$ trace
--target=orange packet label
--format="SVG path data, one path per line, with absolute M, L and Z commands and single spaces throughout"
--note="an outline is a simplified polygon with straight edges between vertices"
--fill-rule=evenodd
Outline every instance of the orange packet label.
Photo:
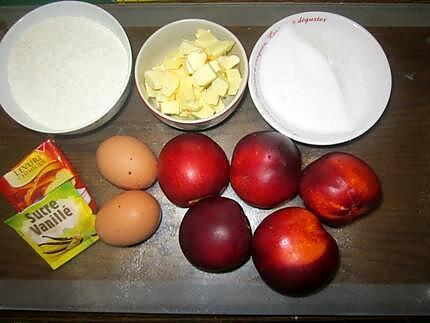
M 0 178 L 0 190 L 11 204 L 19 211 L 20 211 L 33 204 L 45 196 L 51 191 L 67 181 L 71 181 L 80 194 L 90 206 L 95 213 L 96 209 L 94 200 L 89 193 L 87 188 L 68 160 L 54 140 L 48 139 L 35 148 L 30 154 L 25 157 L 8 172 Z

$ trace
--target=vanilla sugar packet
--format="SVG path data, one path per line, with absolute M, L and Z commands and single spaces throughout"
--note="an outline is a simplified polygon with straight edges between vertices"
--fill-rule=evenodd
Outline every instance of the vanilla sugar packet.
M 95 216 L 91 209 L 70 181 L 68 181 L 50 192 L 41 200 L 25 209 L 19 213 L 5 220 L 5 223 L 15 230 L 50 266 L 52 269 L 56 269 L 77 255 L 90 246 L 99 239 L 95 229 Z

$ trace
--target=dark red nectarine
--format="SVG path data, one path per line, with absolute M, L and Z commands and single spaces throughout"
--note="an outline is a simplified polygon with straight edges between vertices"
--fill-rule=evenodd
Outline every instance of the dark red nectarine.
M 229 180 L 229 172 L 230 168 L 228 160 L 222 148 L 214 141 L 206 135 L 195 133 L 187 133 L 178 136 L 170 140 L 163 148 L 159 155 L 158 174 L 159 183 L 162 190 L 170 201 L 175 204 L 182 207 L 188 207 L 202 198 L 221 194 L 228 184 Z
M 273 289 L 283 294 L 292 295 L 309 293 L 321 287 L 331 279 L 337 270 L 339 259 L 339 254 L 336 242 L 328 232 L 322 226 L 318 218 L 309 211 L 303 208 L 293 207 L 286 207 L 271 214 L 263 220 L 255 231 L 252 246 L 252 255 L 253 261 L 262 279 Z
M 185 215 L 180 226 L 179 237 L 180 246 L 185 256 L 191 264 L 205 271 L 214 272 L 222 272 L 234 269 L 245 262 L 250 257 L 252 234 L 249 222 L 240 205 L 232 199 L 217 196 L 204 199 L 198 202 L 189 209 Z
M 300 177 L 301 167 L 301 157 L 298 149 L 291 139 L 279 133 L 272 131 L 263 131 L 250 134 L 241 139 L 237 144 L 234 150 L 232 157 L 230 179 L 232 186 L 237 195 L 250 205 L 262 208 L 270 208 L 292 198 L 297 192 Z
M 300 182 L 299 191 L 300 195 L 303 200 L 306 207 L 317 215 L 324 222 L 333 226 L 338 226 L 346 224 L 360 216 L 368 213 L 372 211 L 380 204 L 382 197 L 382 191 L 380 182 L 377 176 L 367 163 L 360 159 L 350 154 L 341 152 L 334 152 L 325 155 L 314 161 L 305 168 Z

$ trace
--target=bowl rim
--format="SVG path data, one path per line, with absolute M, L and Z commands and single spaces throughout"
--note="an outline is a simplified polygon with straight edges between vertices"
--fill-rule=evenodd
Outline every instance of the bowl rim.
M 2 47 L 1 43 L 8 42 L 10 38 L 22 24 L 26 24 L 26 20 L 30 17 L 50 10 L 51 8 L 75 6 L 80 7 L 85 10 L 91 10 L 99 15 L 105 15 L 117 28 L 119 33 L 111 31 L 120 41 L 126 52 L 128 66 L 127 67 L 126 77 L 124 79 L 124 83 L 119 91 L 110 104 L 106 106 L 98 116 L 86 122 L 79 126 L 65 129 L 51 129 L 38 123 L 33 124 L 29 124 L 16 119 L 9 114 L 9 107 L 6 107 L 3 102 L 1 104 L 6 113 L 16 122 L 25 127 L 38 132 L 56 134 L 60 134 L 77 133 L 82 131 L 101 120 L 112 111 L 121 99 L 127 92 L 130 83 L 133 64 L 132 51 L 129 39 L 123 27 L 119 22 L 112 14 L 100 7 L 94 4 L 82 1 L 68 0 L 64 1 L 57 1 L 40 6 L 28 12 L 17 20 L 5 34 L 0 44 L 0 48 Z M 59 15 L 50 15 L 46 18 L 59 17 Z M 84 17 L 93 21 L 99 23 L 96 19 Z M 10 50 L 4 54 L 8 57 Z M 31 27 L 34 24 L 29 24 L 27 28 Z M 69 16 L 66 12 L 63 16 Z M 125 46 L 124 45 L 122 40 L 124 40 Z
M 203 125 L 212 120 L 217 119 L 224 115 L 236 107 L 243 96 L 248 83 L 249 71 L 249 61 L 245 50 L 240 40 L 236 36 L 235 34 L 225 27 L 217 23 L 210 20 L 198 18 L 185 18 L 187 19 L 182 19 L 171 22 L 161 27 L 151 34 L 142 45 L 136 57 L 134 70 L 135 84 L 139 94 L 145 105 L 145 106 L 159 118 L 168 123 L 186 125 Z M 141 59 L 143 49 L 149 46 L 150 42 L 167 29 L 179 24 L 186 23 L 193 23 L 195 22 L 199 22 L 214 26 L 223 30 L 228 33 L 235 43 L 242 55 L 244 60 L 244 69 L 242 77 L 242 83 L 232 101 L 221 111 L 209 117 L 200 119 L 192 120 L 180 119 L 172 117 L 162 113 L 157 109 L 153 107 L 151 103 L 147 100 L 143 94 L 143 90 L 139 85 L 138 66 Z
M 357 22 L 349 18 L 336 13 L 321 11 L 305 11 L 292 14 L 277 21 L 265 30 L 253 47 L 249 60 L 250 70 L 248 81 L 248 86 L 251 97 L 254 104 L 261 116 L 274 128 L 278 131 L 294 140 L 305 144 L 318 145 L 334 145 L 350 141 L 362 135 L 375 125 L 381 117 L 386 109 L 391 95 L 392 87 L 392 73 L 388 59 L 381 45 L 369 31 Z M 338 21 L 343 21 L 347 25 L 352 26 L 365 35 L 369 42 L 372 42 L 376 50 L 379 52 L 384 64 L 384 73 L 383 78 L 388 90 L 381 95 L 383 104 L 377 107 L 378 112 L 371 119 L 370 117 L 363 126 L 346 133 L 334 133 L 335 138 L 323 139 L 306 138 L 297 134 L 286 126 L 277 120 L 266 111 L 267 110 L 261 102 L 255 86 L 256 82 L 256 73 L 257 59 L 263 47 L 272 34 L 274 30 L 281 29 L 283 25 L 288 25 L 293 19 L 303 15 L 316 15 L 325 17 L 330 16 L 334 18 Z

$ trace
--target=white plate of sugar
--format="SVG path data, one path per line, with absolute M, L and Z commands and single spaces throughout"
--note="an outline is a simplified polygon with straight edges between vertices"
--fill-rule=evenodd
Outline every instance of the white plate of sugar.
M 267 122 L 278 131 L 299 142 L 317 145 L 330 145 L 349 141 L 361 135 L 373 126 L 382 115 L 387 105 L 391 91 L 391 71 L 386 55 L 378 42 L 368 31 L 354 21 L 336 14 L 324 12 L 304 12 L 287 17 L 271 26 L 260 38 L 253 49 L 250 59 L 249 89 L 256 108 Z

